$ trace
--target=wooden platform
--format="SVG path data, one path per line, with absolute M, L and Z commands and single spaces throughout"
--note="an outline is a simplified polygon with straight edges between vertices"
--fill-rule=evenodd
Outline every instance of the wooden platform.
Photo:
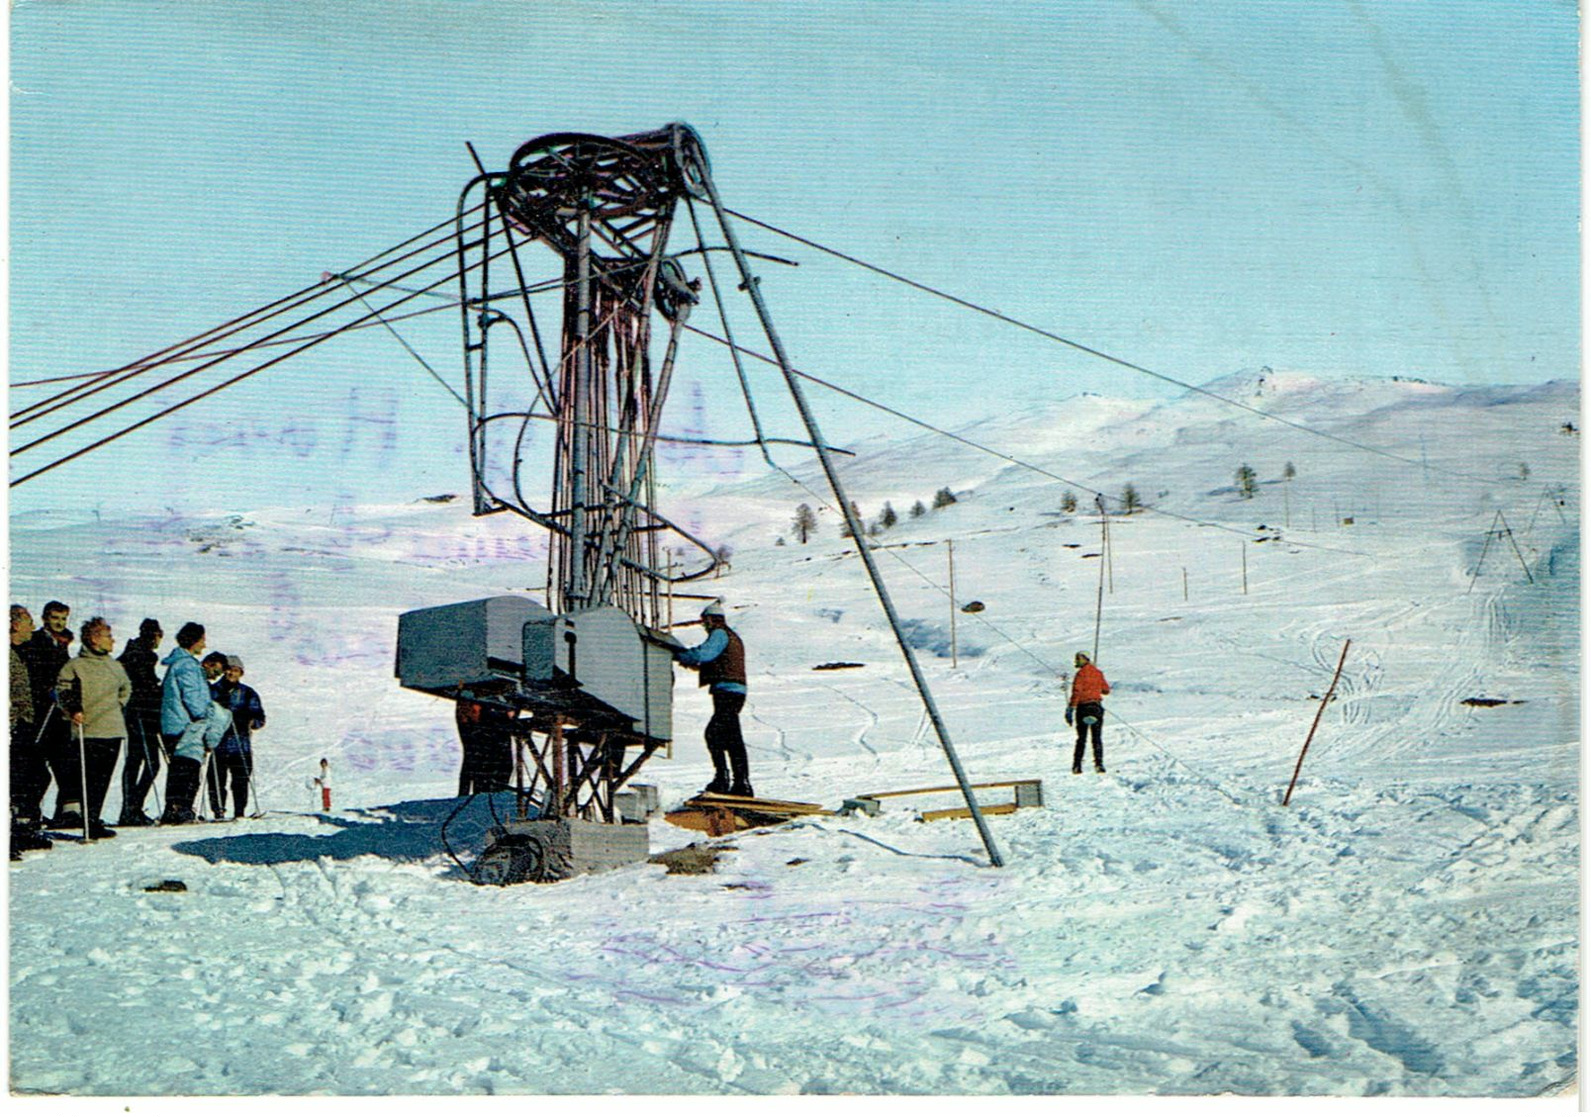
M 803 816 L 829 816 L 835 813 L 817 804 L 705 793 L 687 800 L 679 809 L 665 813 L 666 821 L 680 827 L 704 832 L 715 837 L 738 831 L 782 824 Z

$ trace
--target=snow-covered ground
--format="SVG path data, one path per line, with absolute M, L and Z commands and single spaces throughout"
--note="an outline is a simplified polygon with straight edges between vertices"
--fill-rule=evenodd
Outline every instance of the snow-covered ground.
M 1081 397 L 961 431 L 1023 465 L 927 434 L 862 446 L 845 473 L 865 517 L 890 501 L 901 522 L 877 536 L 879 561 L 972 779 L 1042 778 L 1045 806 L 989 819 L 1007 865 L 992 869 L 970 822 L 918 822 L 908 807 L 734 835 L 713 875 L 672 875 L 650 863 L 546 886 L 476 888 L 443 848 L 458 752 L 447 703 L 399 689 L 392 675 L 396 615 L 405 609 L 542 586 L 542 543 L 523 523 L 405 494 L 386 506 L 173 512 L 161 519 L 22 517 L 12 524 L 11 597 L 34 608 L 55 596 L 131 635 L 142 617 L 206 623 L 212 648 L 243 655 L 270 717 L 255 745 L 263 818 L 122 833 L 114 840 L 32 854 L 10 868 L 10 1054 L 13 1091 L 94 1095 L 633 1093 L 1557 1095 L 1578 1084 L 1580 445 L 1578 384 L 1464 391 L 1410 380 L 1342 382 L 1266 370 L 1216 381 L 1210 390 L 1337 436 L 1331 442 L 1193 394 L 1164 404 Z M 836 807 L 855 794 L 947 782 L 949 772 L 857 559 L 827 509 L 806 546 L 789 531 L 794 506 L 824 493 L 813 467 L 710 483 L 675 475 L 670 510 L 734 549 L 733 570 L 715 582 L 752 657 L 746 730 L 758 792 Z M 1072 776 L 1061 676 L 1093 641 L 1099 599 L 1098 659 L 1110 681 L 1106 775 Z M 706 782 L 705 697 L 685 677 L 676 682 L 676 750 L 644 770 L 670 807 Z M 1279 801 L 1346 641 L 1353 642 L 1288 808 Z M 1108 552 L 1088 489 L 1116 496 L 1129 481 L 1152 511 L 1110 516 Z M 454 850 L 477 849 L 491 811 L 477 801 L 446 830 Z M 337 809 L 324 816 L 307 781 L 329 758 Z M 953 664 L 945 546 L 954 538 L 958 611 Z M 654 851 L 702 839 L 655 820 Z M 1249 501 L 1233 485 L 1245 461 L 1260 483 Z M 912 518 L 945 485 L 958 502 Z M 186 892 L 145 891 L 173 878 Z

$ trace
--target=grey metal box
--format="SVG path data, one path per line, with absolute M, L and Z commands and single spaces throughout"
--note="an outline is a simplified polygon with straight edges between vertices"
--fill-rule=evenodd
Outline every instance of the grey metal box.
M 620 818 L 627 822 L 644 822 L 658 812 L 660 805 L 660 797 L 658 789 L 655 785 L 641 784 L 629 784 L 626 788 L 614 794 L 614 806 Z
M 599 606 L 584 610 L 535 618 L 524 627 L 522 657 L 526 682 L 552 680 L 554 668 L 565 675 L 585 694 L 634 722 L 637 733 L 662 741 L 672 739 L 672 657 L 668 651 L 643 639 L 635 620 L 614 606 Z
M 523 671 L 524 631 L 528 622 L 555 619 L 552 613 L 533 599 L 512 595 L 499 596 L 409 611 L 399 616 L 396 673 L 402 686 L 425 690 L 446 690 L 462 685 L 478 685 L 507 677 L 517 681 Z

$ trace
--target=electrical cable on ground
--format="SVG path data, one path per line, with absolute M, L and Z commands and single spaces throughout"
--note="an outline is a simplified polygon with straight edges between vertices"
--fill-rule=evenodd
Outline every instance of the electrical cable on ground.
M 1113 711 L 1106 711 L 1112 720 L 1118 722 L 1131 733 L 1141 738 L 1159 751 L 1172 761 L 1192 774 L 1196 780 L 1209 786 L 1235 805 L 1244 806 L 1242 802 L 1230 794 L 1214 781 L 1180 759 L 1140 729 L 1132 725 Z

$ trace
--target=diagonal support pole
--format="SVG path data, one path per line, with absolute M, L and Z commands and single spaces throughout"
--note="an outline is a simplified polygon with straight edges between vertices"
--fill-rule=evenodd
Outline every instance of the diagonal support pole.
M 924 707 L 932 723 L 993 867 L 1000 867 L 1005 863 L 980 809 L 914 653 L 908 643 L 886 587 L 866 542 L 866 531 L 851 510 L 851 502 L 843 488 L 815 418 L 761 296 L 757 280 L 734 233 L 706 165 L 699 167 L 701 182 L 714 209 L 750 299 L 817 454 L 823 470 L 850 531 L 875 592 L 898 643 Z
M 1347 639 L 1344 644 L 1340 658 L 1330 686 L 1322 700 L 1302 748 L 1291 779 L 1282 802 L 1282 806 L 1288 806 L 1306 755 L 1327 704 L 1333 696 L 1342 672 L 1352 639 Z

